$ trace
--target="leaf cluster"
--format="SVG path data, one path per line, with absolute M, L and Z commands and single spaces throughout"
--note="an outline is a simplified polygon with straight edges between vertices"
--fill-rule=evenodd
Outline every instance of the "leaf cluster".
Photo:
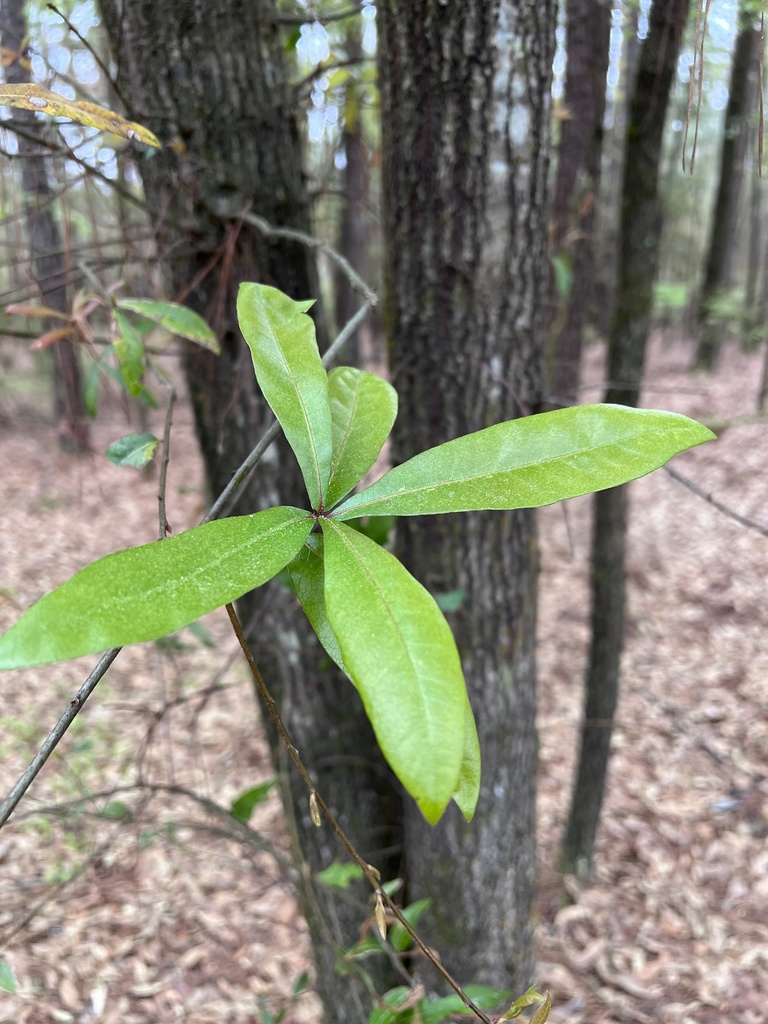
M 435 447 L 388 471 L 370 486 L 355 490 L 376 461 L 397 413 L 397 394 L 383 378 L 346 366 L 327 373 L 321 361 L 307 301 L 296 302 L 274 288 L 248 283 L 240 287 L 237 310 L 240 326 L 250 350 L 257 380 L 299 462 L 309 498 L 309 508 L 280 507 L 207 524 L 161 542 L 116 553 L 93 563 L 37 603 L 0 640 L 0 668 L 31 666 L 160 637 L 268 581 L 287 567 L 287 578 L 323 646 L 356 687 L 385 757 L 428 821 L 435 823 L 453 798 L 467 819 L 473 815 L 480 788 L 480 753 L 477 734 L 454 637 L 436 600 L 390 552 L 355 527 L 360 518 L 535 507 L 625 482 L 657 468 L 676 453 L 714 437 L 704 426 L 672 413 L 599 405 L 578 407 L 498 424 Z

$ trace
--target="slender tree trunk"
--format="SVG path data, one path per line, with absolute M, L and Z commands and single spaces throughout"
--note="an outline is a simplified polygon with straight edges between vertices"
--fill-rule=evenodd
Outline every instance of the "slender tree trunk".
M 708 251 L 698 308 L 699 340 L 695 361 L 697 369 L 712 370 L 716 363 L 721 340 L 722 324 L 712 323 L 712 306 L 719 293 L 727 289 L 730 283 L 730 258 L 742 175 L 742 162 L 750 103 L 749 77 L 753 64 L 759 34 L 753 26 L 753 14 L 743 10 L 740 14 L 739 31 L 733 53 L 730 86 L 725 116 L 719 180 L 709 240 Z
M 658 183 L 665 115 L 688 9 L 688 0 L 654 0 L 650 13 L 649 32 L 641 49 L 627 132 L 622 207 L 618 297 L 609 344 L 607 402 L 637 406 L 652 310 L 653 291 L 663 218 Z M 592 638 L 586 682 L 586 696 L 579 763 L 560 862 L 561 870 L 587 878 L 591 871 L 595 838 L 605 787 L 614 712 L 618 696 L 625 599 L 624 553 L 627 522 L 627 495 L 624 486 L 596 494 L 592 553 Z
M 43 303 L 50 308 L 67 312 L 66 266 L 61 235 L 53 210 L 54 194 L 48 179 L 47 160 L 43 149 L 30 139 L 43 129 L 33 112 L 16 109 L 13 118 L 23 125 L 25 136 L 18 135 L 19 155 L 22 161 L 22 184 L 32 272 Z M 62 447 L 81 452 L 89 450 L 89 429 L 84 404 L 81 373 L 75 346 L 69 339 L 62 339 L 50 347 L 53 369 L 54 411 L 60 423 L 59 441 Z M 19 56 L 4 68 L 7 84 L 28 84 L 31 80 L 30 72 L 23 62 L 22 48 L 27 35 L 22 0 L 0 0 L 0 17 L 3 33 L 3 47 Z M 49 327 L 61 327 L 61 321 L 49 321 Z
M 552 405 L 572 404 L 577 398 L 583 329 L 591 302 L 595 276 L 593 237 L 602 158 L 611 12 L 610 4 L 601 0 L 567 0 L 567 62 L 564 97 L 566 116 L 562 122 L 553 205 L 553 258 L 567 261 L 570 279 L 569 292 L 565 298 L 552 294 L 552 307 L 559 310 L 554 320 L 550 356 L 548 398 Z
M 553 0 L 476 0 L 446 5 L 437 0 L 385 0 L 379 6 L 384 218 L 386 246 L 386 324 L 393 379 L 402 407 L 393 438 L 394 462 L 455 436 L 538 408 L 541 398 L 540 355 L 548 277 L 546 243 L 551 68 L 556 18 Z M 533 949 L 535 738 L 535 643 L 537 544 L 533 512 L 402 518 L 397 527 L 397 550 L 414 573 L 435 594 L 462 588 L 465 596 L 459 611 L 451 615 L 477 720 L 483 759 L 483 782 L 477 813 L 469 825 L 452 806 L 437 827 L 430 830 L 414 807 L 406 806 L 406 875 L 409 898 L 433 898 L 427 932 L 448 968 L 464 981 L 489 982 L 520 989 L 532 979 Z
M 319 295 L 315 270 L 305 247 L 284 241 L 268 243 L 237 216 L 248 207 L 278 226 L 310 228 L 298 133 L 284 63 L 285 53 L 272 4 L 255 0 L 178 0 L 172 5 L 151 0 L 104 0 L 102 7 L 118 61 L 121 92 L 131 100 L 131 116 L 175 144 L 142 164 L 146 197 L 157 227 L 160 251 L 166 253 L 173 293 L 207 316 L 223 344 L 220 358 L 191 346 L 186 355 L 187 377 L 211 492 L 221 491 L 264 429 L 268 411 L 255 386 L 249 353 L 242 340 L 234 317 L 238 283 L 252 279 L 276 285 L 298 299 Z M 362 705 L 350 683 L 324 667 L 328 661 L 289 592 L 276 584 L 240 601 L 241 617 L 256 624 L 250 636 L 261 671 L 277 699 L 293 739 L 322 792 L 364 856 L 388 877 L 396 875 L 400 838 L 401 795 L 375 745 Z M 332 834 L 311 824 L 307 793 L 292 770 L 283 796 L 290 826 L 301 848 L 300 894 L 310 929 L 317 967 L 317 986 L 331 1024 L 366 1020 L 371 996 L 354 985 L 354 964 L 345 978 L 335 971 L 339 947 L 354 945 L 368 911 L 366 889 L 351 891 L 362 900 L 353 905 L 311 881 L 316 870 L 342 855 Z M 280 445 L 275 458 L 262 461 L 237 510 L 246 512 L 271 503 L 305 503 L 293 455 Z M 374 984 L 380 992 L 391 985 L 391 967 L 380 957 L 369 965 Z M 268 730 L 279 760 L 276 737 Z
M 616 300 L 618 255 L 620 244 L 619 238 L 622 200 L 621 191 L 624 169 L 626 129 L 630 99 L 633 91 L 639 52 L 638 25 L 639 5 L 623 3 L 619 0 L 614 0 L 613 9 L 622 13 L 622 43 L 618 85 L 614 93 L 607 115 L 611 125 L 603 148 L 604 157 L 601 178 L 603 184 L 598 212 L 595 245 L 597 252 L 597 266 L 593 312 L 594 322 L 601 335 L 607 337 L 610 332 L 612 315 Z

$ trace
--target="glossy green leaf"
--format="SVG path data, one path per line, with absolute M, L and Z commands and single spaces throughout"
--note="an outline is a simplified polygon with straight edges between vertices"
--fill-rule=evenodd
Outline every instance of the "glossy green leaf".
M 156 639 L 172 632 L 271 579 L 289 561 L 305 541 L 314 522 L 305 510 L 279 506 L 253 515 L 215 521 L 162 541 L 114 553 L 94 562 L 31 607 L 0 639 L 0 669 L 10 669 L 69 659 L 114 647 Z
M 328 486 L 332 455 L 332 434 L 327 375 L 321 361 L 316 342 L 314 324 L 306 312 L 312 301 L 295 302 L 276 289 L 264 285 L 245 283 L 240 285 L 237 306 L 240 328 L 250 348 L 257 380 L 297 457 L 313 508 L 320 508 Z
M 247 825 L 257 805 L 264 802 L 277 783 L 277 779 L 273 779 L 254 787 L 250 788 L 240 795 L 232 804 L 230 808 L 230 814 L 240 823 Z
M 436 822 L 457 789 L 465 751 L 466 693 L 459 657 L 450 628 L 433 599 L 393 555 L 358 532 L 332 520 L 321 521 L 325 538 L 325 599 L 328 621 L 337 639 L 347 671 L 360 694 L 383 754 L 430 824 Z
M 160 442 L 154 435 L 147 433 L 140 434 L 129 434 L 112 443 L 106 450 L 105 455 L 110 461 L 119 466 L 128 466 L 139 469 L 144 467 L 152 460 Z
M 456 439 L 422 453 L 388 472 L 373 485 L 345 500 L 334 515 L 341 520 L 363 515 L 408 515 L 543 506 L 567 498 L 618 485 L 653 471 L 679 452 L 712 439 L 716 435 L 700 424 L 678 414 L 612 405 L 577 406 L 502 423 Z
M 330 507 L 349 492 L 362 478 L 374 464 L 392 428 L 397 412 L 397 393 L 382 377 L 350 367 L 338 367 L 328 375 L 332 423 L 333 452 L 330 481 L 326 497 L 326 507 Z
M 118 299 L 115 304 L 118 308 L 136 313 L 158 324 L 171 333 L 191 341 L 217 354 L 221 351 L 218 340 L 214 331 L 200 315 L 188 307 L 177 303 L 145 299 Z
M 118 334 L 114 341 L 113 345 L 117 358 L 118 365 L 125 387 L 133 397 L 137 397 L 143 388 L 142 380 L 145 369 L 144 361 L 145 353 L 143 342 L 139 334 L 129 318 L 124 315 L 119 309 L 114 309 L 114 316 Z
M 406 986 L 400 986 L 387 992 L 378 1002 L 369 1015 L 367 1024 L 410 1024 L 413 1020 L 413 1002 L 412 998 L 413 990 Z
M 347 674 L 338 642 L 328 621 L 325 604 L 324 585 L 324 537 L 320 534 L 311 534 L 303 548 L 287 566 L 291 587 L 298 598 L 311 625 L 326 652 L 341 670 Z

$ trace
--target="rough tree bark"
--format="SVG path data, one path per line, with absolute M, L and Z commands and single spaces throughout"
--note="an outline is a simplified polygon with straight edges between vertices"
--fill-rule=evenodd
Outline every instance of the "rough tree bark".
M 648 34 L 641 50 L 627 128 L 620 236 L 619 278 L 616 307 L 609 341 L 607 402 L 637 406 L 652 309 L 653 285 L 656 275 L 663 218 L 658 183 L 665 115 L 689 5 L 688 0 L 654 0 L 650 13 Z M 620 657 L 622 651 L 625 596 L 624 554 L 627 523 L 627 491 L 622 487 L 599 492 L 595 497 L 592 549 L 592 638 L 586 682 L 586 696 L 578 768 L 560 861 L 561 871 L 587 878 L 591 871 L 595 837 L 604 793 L 614 715 L 619 689 Z
M 297 299 L 319 295 L 314 267 L 305 247 L 282 241 L 268 243 L 237 216 L 248 207 L 276 225 L 310 229 L 297 126 L 273 4 L 256 0 L 177 0 L 171 5 L 153 0 L 103 0 L 102 7 L 118 65 L 121 91 L 131 104 L 130 116 L 174 144 L 142 164 L 146 196 L 173 293 L 207 316 L 219 333 L 223 354 L 218 358 L 191 346 L 186 353 L 186 371 L 211 492 L 219 493 L 266 425 L 267 410 L 254 384 L 250 356 L 241 339 L 235 319 L 236 291 L 241 280 L 257 280 L 278 286 Z M 393 878 L 401 836 L 392 832 L 400 817 L 401 794 L 379 754 L 361 704 L 349 682 L 322 666 L 328 661 L 287 590 L 276 585 L 240 601 L 240 617 L 257 621 L 251 638 L 264 678 L 277 697 L 294 740 L 323 794 L 365 858 Z M 355 944 L 366 911 L 311 883 L 313 872 L 340 855 L 330 831 L 311 825 L 306 791 L 291 769 L 289 794 L 283 800 L 309 870 L 300 872 L 300 895 L 310 928 L 317 967 L 317 986 L 331 1022 L 356 1022 L 366 1019 L 371 999 L 335 972 L 338 947 Z M 237 510 L 244 513 L 267 504 L 305 502 L 293 456 L 279 445 L 275 456 L 263 461 Z M 373 963 L 370 970 L 379 991 L 390 985 L 390 967 Z
M 739 16 L 739 31 L 733 52 L 731 76 L 721 152 L 720 171 L 698 310 L 699 338 L 695 361 L 696 369 L 712 370 L 717 362 L 723 325 L 711 322 L 712 304 L 720 293 L 730 286 L 730 259 L 740 187 L 743 176 L 743 161 L 750 109 L 750 77 L 760 33 L 753 26 L 753 14 L 742 9 Z
M 595 276 L 593 235 L 601 172 L 611 16 L 611 5 L 605 0 L 568 0 L 566 32 L 567 61 L 564 96 L 566 115 L 561 123 L 552 217 L 552 258 L 567 260 L 570 271 L 570 288 L 567 296 L 559 297 L 552 288 L 551 304 L 556 313 L 553 324 L 549 364 L 548 400 L 553 405 L 572 404 L 577 398 L 583 329 L 591 302 Z
M 50 308 L 63 312 L 67 312 L 66 263 L 61 233 L 54 215 L 55 196 L 48 179 L 47 162 L 44 151 L 34 140 L 43 128 L 32 111 L 15 109 L 13 119 L 23 127 L 23 134 L 18 134 L 18 150 L 22 165 L 21 177 L 32 273 L 43 303 Z M 60 445 L 83 453 L 89 449 L 88 421 L 84 406 L 82 379 L 75 346 L 70 340 L 64 339 L 50 347 L 53 370 L 54 412 L 60 423 Z M 25 55 L 22 51 L 27 34 L 22 0 L 0 0 L 0 21 L 2 25 L 3 46 L 17 57 L 4 67 L 7 84 L 28 84 L 31 80 L 30 70 L 23 63 Z M 61 321 L 48 321 L 48 327 L 61 327 Z
M 551 68 L 556 17 L 554 0 L 474 0 L 446 5 L 438 0 L 382 0 L 379 11 L 386 300 L 384 316 L 391 356 L 392 378 L 402 406 L 392 441 L 395 462 L 460 434 L 537 409 L 541 400 L 540 345 L 545 325 L 548 276 L 546 242 Z M 537 545 L 534 514 L 524 511 L 399 520 L 396 547 L 408 566 L 433 594 L 462 588 L 466 595 L 459 611 L 448 616 L 455 631 L 478 724 L 483 760 L 483 784 L 476 817 L 468 825 L 451 806 L 438 827 L 430 830 L 414 807 L 406 806 L 406 874 L 409 898 L 433 897 L 427 933 L 459 980 L 496 983 L 518 990 L 531 981 L 533 965 L 535 730 L 535 636 Z

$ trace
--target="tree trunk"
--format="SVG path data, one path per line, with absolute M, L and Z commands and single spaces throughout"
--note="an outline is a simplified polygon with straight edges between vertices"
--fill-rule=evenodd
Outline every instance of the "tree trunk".
M 748 119 L 750 107 L 750 79 L 759 33 L 753 26 L 753 13 L 742 10 L 740 14 L 739 31 L 733 52 L 731 78 L 725 117 L 719 179 L 710 234 L 708 251 L 698 308 L 699 340 L 695 361 L 697 370 L 712 370 L 716 364 L 723 325 L 712 321 L 712 306 L 718 295 L 730 286 L 730 257 L 743 169 L 744 140 L 748 131 Z
M 250 355 L 239 334 L 234 313 L 238 283 L 253 279 L 278 286 L 298 300 L 319 295 L 314 266 L 305 247 L 283 241 L 267 242 L 237 216 L 248 207 L 275 225 L 310 229 L 298 134 L 284 63 L 285 54 L 272 5 L 258 0 L 178 0 L 172 5 L 151 0 L 104 0 L 102 7 L 119 66 L 120 91 L 131 100 L 130 116 L 174 144 L 143 164 L 145 191 L 175 294 L 209 318 L 223 344 L 220 358 L 191 346 L 186 353 L 186 371 L 210 488 L 214 494 L 223 489 L 264 428 L 268 410 L 254 383 Z M 258 622 L 250 637 L 263 675 L 276 696 L 292 737 L 320 790 L 364 856 L 388 877 L 396 875 L 399 847 L 400 792 L 375 745 L 362 705 L 349 682 L 323 667 L 328 661 L 287 589 L 275 585 L 244 598 L 238 606 L 242 619 Z M 367 1017 L 371 997 L 336 972 L 337 948 L 354 945 L 369 908 L 365 888 L 357 906 L 312 883 L 314 872 L 342 854 L 332 834 L 311 824 L 307 793 L 291 768 L 283 796 L 289 822 L 310 870 L 300 872 L 301 900 L 310 928 L 317 968 L 317 987 L 331 1022 L 358 1024 Z M 306 503 L 292 453 L 278 444 L 276 458 L 263 460 L 238 507 L 243 513 L 272 503 Z M 373 961 L 369 970 L 379 991 L 391 985 L 390 966 Z M 277 759 L 282 760 L 272 729 L 268 729 Z
M 609 384 L 604 401 L 637 406 L 652 309 L 653 290 L 663 218 L 658 183 L 665 115 L 688 9 L 688 0 L 655 0 L 651 8 L 648 34 L 641 51 L 627 129 L 621 224 L 621 242 L 617 302 L 609 344 Z M 586 682 L 586 697 L 579 764 L 560 862 L 561 871 L 587 878 L 591 872 L 595 837 L 604 793 L 614 713 L 618 696 L 625 599 L 624 553 L 627 522 L 627 491 L 623 486 L 596 494 L 593 536 L 592 603 L 592 638 Z
M 68 307 L 66 288 L 66 264 L 61 234 L 53 213 L 54 194 L 48 179 L 46 152 L 30 139 L 43 129 L 33 112 L 15 109 L 13 119 L 23 125 L 24 135 L 18 135 L 19 156 L 22 161 L 22 185 L 32 273 L 43 303 L 50 308 L 66 313 Z M 53 369 L 54 412 L 60 423 L 59 440 L 63 448 L 81 452 L 89 450 L 89 429 L 84 404 L 81 373 L 75 345 L 69 339 L 62 339 L 50 347 Z M 5 77 L 8 84 L 28 84 L 31 80 L 30 72 L 22 62 L 22 48 L 27 35 L 22 0 L 0 0 L 0 19 L 3 29 L 3 46 L 18 57 L 5 67 Z M 47 328 L 61 327 L 61 321 L 50 321 Z
M 548 402 L 554 406 L 574 403 L 577 397 L 583 329 L 591 303 L 595 274 L 593 234 L 601 171 L 611 16 L 610 6 L 600 0 L 567 0 L 567 60 L 564 101 L 567 114 L 562 122 L 553 205 L 553 259 L 565 260 L 569 269 L 570 284 L 567 296 L 558 296 L 553 289 L 552 308 L 558 311 L 554 319 L 549 364 Z
M 393 437 L 393 457 L 397 464 L 424 448 L 504 419 L 536 410 L 541 400 L 540 355 L 548 277 L 546 241 L 551 69 L 556 18 L 554 0 L 476 0 L 446 5 L 438 0 L 385 0 L 379 6 L 379 74 L 382 113 L 383 207 L 386 247 L 386 327 L 391 355 L 392 378 L 402 406 Z M 396 546 L 406 564 L 434 595 L 462 588 L 462 608 L 447 616 L 456 634 L 478 727 L 483 759 L 483 781 L 476 817 L 468 825 L 452 805 L 437 828 L 429 829 L 414 806 L 406 806 L 406 879 L 409 899 L 430 896 L 433 901 L 426 931 L 448 969 L 461 980 L 492 983 L 520 990 L 533 979 L 535 732 L 535 643 L 537 544 L 533 512 L 400 519 Z

